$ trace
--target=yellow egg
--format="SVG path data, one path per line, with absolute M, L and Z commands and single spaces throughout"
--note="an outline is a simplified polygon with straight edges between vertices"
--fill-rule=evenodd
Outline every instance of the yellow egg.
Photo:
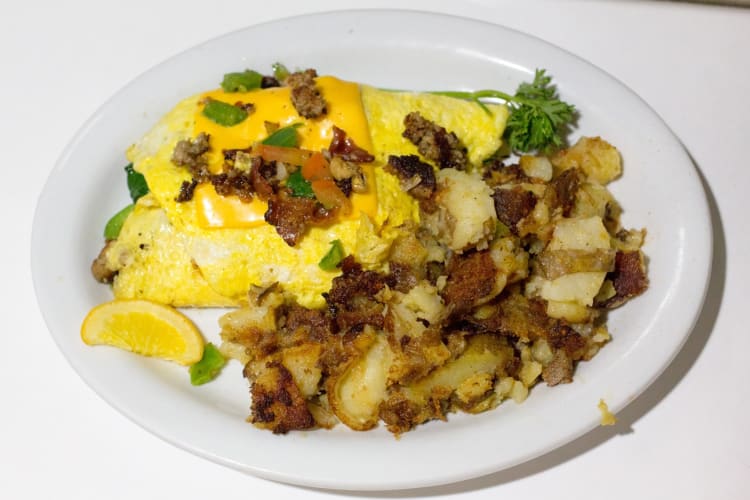
M 474 103 L 449 97 L 424 93 L 383 91 L 372 87 L 362 85 L 362 97 L 371 133 L 376 159 L 385 163 L 389 154 L 418 154 L 416 147 L 401 135 L 403 130 L 403 119 L 409 112 L 416 111 L 426 118 L 454 133 L 467 148 L 469 162 L 475 166 L 498 150 L 502 143 L 501 138 L 508 116 L 508 112 L 506 106 L 487 105 L 485 109 Z
M 316 81 L 327 103 L 328 113 L 320 119 L 303 119 L 290 104 L 288 87 L 229 94 L 217 90 L 187 98 L 175 106 L 142 138 L 128 150 L 128 158 L 146 178 L 151 194 L 140 200 L 108 255 L 109 265 L 119 270 L 112 287 L 116 298 L 141 298 L 178 306 L 229 306 L 242 304 L 250 287 L 279 283 L 305 307 L 324 306 L 323 294 L 339 271 L 324 271 L 317 265 L 335 239 L 341 240 L 346 254 L 353 254 L 366 268 L 383 270 L 389 249 L 405 222 L 419 220 L 418 204 L 400 188 L 399 181 L 381 168 L 388 155 L 417 154 L 414 146 L 401 136 L 404 116 L 414 110 L 455 133 L 467 147 L 470 162 L 475 165 L 499 148 L 507 114 L 505 106 L 489 106 L 490 113 L 473 103 L 440 96 L 384 91 L 322 76 Z M 273 122 L 283 126 L 298 122 L 302 148 L 318 151 L 330 145 L 333 124 L 344 130 L 361 147 L 373 153 L 377 160 L 366 171 L 369 184 L 367 193 L 353 195 L 354 214 L 327 227 L 311 227 L 294 248 L 286 244 L 273 227 L 262 220 L 265 204 L 255 199 L 253 206 L 208 192 L 188 202 L 175 201 L 182 182 L 191 180 L 190 172 L 170 161 L 177 141 L 194 138 L 201 132 L 210 133 L 212 150 L 209 154 L 209 169 L 219 171 L 222 160 L 221 149 L 245 148 L 269 135 L 264 122 Z M 227 102 L 253 103 L 254 111 L 239 126 L 221 127 L 201 115 L 201 102 L 206 96 Z M 219 223 L 210 223 L 206 210 L 219 210 Z M 227 201 L 243 212 L 236 217 Z

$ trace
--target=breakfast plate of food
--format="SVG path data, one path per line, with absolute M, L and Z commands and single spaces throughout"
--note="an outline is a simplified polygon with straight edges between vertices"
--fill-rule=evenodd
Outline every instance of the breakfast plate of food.
M 309 486 L 345 489 L 397 489 L 447 483 L 495 472 L 543 454 L 602 424 L 606 425 L 662 372 L 686 340 L 700 312 L 710 272 L 712 234 L 706 201 L 697 172 L 677 139 L 649 106 L 618 81 L 577 57 L 537 39 L 497 25 L 437 14 L 379 10 L 334 12 L 285 19 L 237 31 L 185 51 L 137 77 L 103 105 L 73 138 L 51 173 L 37 205 L 32 236 L 32 270 L 40 308 L 56 343 L 83 380 L 115 408 L 164 440 L 219 463 L 271 479 Z

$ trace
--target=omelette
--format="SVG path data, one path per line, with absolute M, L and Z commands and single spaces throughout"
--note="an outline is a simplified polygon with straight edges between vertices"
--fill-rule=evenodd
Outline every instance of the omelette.
M 353 255 L 367 269 L 383 271 L 390 248 L 399 235 L 419 221 L 420 213 L 417 201 L 400 187 L 398 178 L 384 169 L 390 155 L 421 155 L 418 146 L 403 136 L 405 115 L 415 111 L 428 120 L 450 130 L 465 148 L 469 170 L 499 150 L 508 113 L 505 105 L 482 105 L 445 96 L 423 93 L 387 91 L 325 75 L 314 79 L 316 89 L 325 101 L 326 113 L 312 118 L 303 117 L 293 104 L 289 85 L 235 92 L 218 89 L 191 96 L 178 103 L 148 133 L 126 151 L 135 170 L 145 176 L 150 192 L 139 200 L 124 223 L 117 239 L 108 244 L 101 256 L 114 274 L 112 288 L 116 299 L 139 298 L 179 307 L 218 307 L 245 305 L 249 290 L 278 284 L 302 306 L 314 308 L 325 305 L 323 296 L 340 271 L 322 269 L 319 263 L 337 240 L 346 255 Z M 285 128 L 295 130 L 298 150 L 309 152 L 328 152 L 336 129 L 345 132 L 347 138 L 373 158 L 360 166 L 367 187 L 349 195 L 351 206 L 323 224 L 308 227 L 298 242 L 291 246 L 266 219 L 270 204 L 257 195 L 250 200 L 234 195 L 219 194 L 210 182 L 191 183 L 191 171 L 175 163 L 175 149 L 201 136 L 210 138 L 210 148 L 203 156 L 208 175 L 220 175 L 226 161 L 226 151 L 254 151 L 273 131 Z M 242 122 L 230 125 L 218 123 L 205 112 L 209 103 L 235 104 L 234 108 L 249 110 Z M 192 190 L 190 200 L 178 200 L 186 185 Z

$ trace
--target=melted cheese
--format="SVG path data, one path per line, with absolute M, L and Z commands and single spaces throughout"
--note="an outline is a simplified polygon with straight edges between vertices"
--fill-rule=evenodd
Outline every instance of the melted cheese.
M 381 165 L 388 155 L 416 154 L 415 146 L 402 137 L 404 114 L 411 110 L 412 94 L 382 91 L 361 85 L 361 96 L 351 84 L 321 77 L 319 85 L 329 103 L 330 115 L 317 121 L 319 128 L 324 118 L 336 122 L 343 106 L 350 106 L 348 113 L 357 113 L 358 119 L 337 123 L 357 144 L 376 156 L 368 186 L 377 194 L 366 194 L 370 203 L 362 214 L 324 226 L 311 227 L 294 248 L 286 244 L 273 226 L 261 222 L 265 204 L 255 207 L 256 227 L 249 228 L 250 220 L 240 210 L 249 207 L 237 199 L 212 195 L 212 186 L 198 187 L 194 198 L 187 202 L 176 202 L 181 185 L 192 177 L 188 169 L 175 165 L 171 159 L 178 141 L 194 138 L 203 129 L 214 127 L 211 143 L 216 147 L 246 147 L 268 135 L 261 120 L 254 136 L 248 137 L 236 146 L 228 145 L 235 131 L 210 124 L 198 113 L 203 94 L 197 94 L 180 101 L 128 150 L 127 158 L 146 179 L 151 192 L 128 218 L 117 242 L 118 251 L 108 253 L 113 268 L 118 269 L 113 290 L 117 299 L 139 298 L 182 306 L 210 307 L 240 305 L 247 301 L 248 288 L 255 286 L 266 287 L 276 282 L 304 307 L 326 307 L 322 293 L 330 291 L 332 280 L 340 273 L 321 270 L 318 263 L 330 248 L 332 240 L 341 240 L 346 254 L 355 256 L 365 269 L 386 272 L 391 243 L 404 234 L 404 224 L 419 221 L 419 206 L 415 199 L 402 189 L 397 178 L 385 172 Z M 502 132 L 501 109 L 490 116 L 473 103 L 432 96 L 435 100 L 430 105 L 428 96 L 420 100 L 423 107 L 436 113 L 441 107 L 450 106 L 454 118 L 443 125 L 457 134 L 470 150 L 490 142 L 498 142 Z M 266 108 L 260 96 L 280 91 L 269 89 L 246 94 L 254 96 L 252 100 L 219 91 L 215 95 L 230 103 L 243 99 L 254 102 L 258 116 Z M 301 143 L 307 149 L 329 147 L 330 136 L 318 136 L 318 144 Z M 308 124 L 314 120 L 303 120 L 290 107 L 291 121 Z M 311 141 L 311 136 L 302 126 L 298 129 L 302 141 Z M 365 124 L 361 115 L 360 97 L 369 121 Z M 358 194 L 353 200 L 356 207 L 366 206 Z M 211 215 L 214 226 L 198 221 Z M 199 200 L 205 197 L 210 203 L 199 208 Z M 234 208 L 219 208 L 223 202 L 234 204 Z M 214 139 L 224 141 L 222 146 L 215 146 Z M 354 93 L 343 99 L 346 89 Z M 368 128 L 374 139 L 365 136 Z M 404 102 L 394 98 L 401 95 Z
M 316 83 L 327 104 L 327 113 L 319 118 L 305 119 L 298 114 L 291 102 L 289 87 L 271 88 L 242 93 L 227 93 L 222 90 L 214 90 L 201 95 L 202 99 L 209 98 L 233 104 L 237 102 L 254 105 L 254 109 L 244 121 L 234 126 L 226 127 L 218 124 L 205 117 L 202 112 L 203 106 L 199 105 L 195 112 L 195 135 L 201 132 L 210 134 L 212 149 L 208 154 L 209 170 L 214 173 L 221 173 L 223 162 L 223 150 L 247 148 L 269 136 L 266 126 L 267 121 L 283 127 L 294 124 L 301 124 L 297 130 L 300 140 L 299 148 L 316 151 L 329 147 L 332 138 L 334 125 L 345 131 L 358 146 L 368 151 L 372 151 L 369 129 L 361 98 L 359 85 L 328 76 L 318 77 Z M 211 185 L 201 185 L 196 188 L 194 195 L 197 212 L 197 223 L 204 228 L 239 228 L 256 227 L 265 223 L 264 216 L 268 204 L 257 199 L 246 204 L 234 196 L 219 196 Z M 365 193 L 353 193 L 351 197 L 353 211 L 341 218 L 357 220 L 362 212 L 373 218 L 377 211 L 377 202 L 372 165 L 361 165 L 369 188 Z
M 195 189 L 193 198 L 196 204 L 196 217 L 199 225 L 204 228 L 237 228 L 258 226 L 265 223 L 264 216 L 267 209 L 267 203 L 255 198 L 249 203 L 244 202 L 236 196 L 219 196 L 211 184 L 201 184 Z

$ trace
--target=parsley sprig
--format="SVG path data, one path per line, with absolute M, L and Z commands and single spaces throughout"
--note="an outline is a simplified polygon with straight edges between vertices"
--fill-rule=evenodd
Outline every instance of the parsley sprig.
M 474 101 L 487 110 L 482 99 L 499 99 L 505 101 L 511 111 L 506 126 L 505 136 L 511 149 L 520 152 L 545 152 L 563 145 L 566 128 L 572 124 L 576 117 L 575 107 L 559 99 L 556 87 L 550 83 L 552 79 L 543 69 L 536 69 L 533 82 L 520 84 L 514 96 L 498 90 L 460 91 L 439 91 L 431 93 Z

